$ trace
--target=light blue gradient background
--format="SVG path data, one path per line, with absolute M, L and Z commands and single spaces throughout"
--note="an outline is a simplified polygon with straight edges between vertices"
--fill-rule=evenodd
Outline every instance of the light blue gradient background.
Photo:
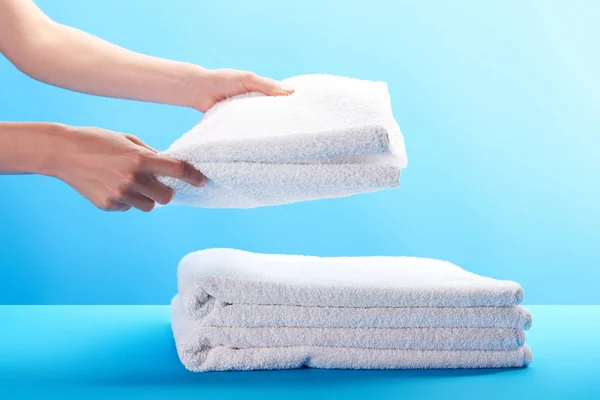
M 521 282 L 528 304 L 600 304 L 600 188 L 600 53 L 598 49 L 600 7 L 596 1 L 385 1 L 195 1 L 41 0 L 37 2 L 52 18 L 136 51 L 200 64 L 210 68 L 227 67 L 252 70 L 278 79 L 305 73 L 327 73 L 389 82 L 394 113 L 405 135 L 409 161 L 399 189 L 352 197 L 249 210 L 207 210 L 171 206 L 152 213 L 109 214 L 97 210 L 60 181 L 36 176 L 0 177 L 0 304 L 166 304 L 174 293 L 177 262 L 185 253 L 207 247 L 234 247 L 254 251 L 324 255 L 412 255 L 447 259 L 477 273 Z M 20 74 L 8 61 L 0 58 L 0 121 L 58 121 L 66 124 L 95 126 L 135 134 L 161 150 L 198 121 L 200 113 L 180 108 L 87 96 L 47 86 Z

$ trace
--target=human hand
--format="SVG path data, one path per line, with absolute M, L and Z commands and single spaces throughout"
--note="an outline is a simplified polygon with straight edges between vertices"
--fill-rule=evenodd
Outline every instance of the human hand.
M 283 96 L 291 94 L 295 91 L 290 88 L 285 88 L 278 82 L 272 79 L 263 77 L 251 72 L 228 69 L 220 69 L 218 70 L 205 70 L 202 81 L 198 86 L 198 95 L 192 107 L 202 112 L 205 112 L 217 103 L 230 97 L 251 92 L 257 92 L 272 96 Z
M 250 92 L 258 92 L 274 96 L 291 94 L 293 90 L 282 87 L 277 81 L 259 76 L 250 72 L 227 69 L 209 70 L 197 65 L 154 57 L 130 51 L 82 31 L 53 21 L 39 9 L 32 0 L 0 0 L 0 52 L 22 71 L 37 80 L 71 90 L 97 95 L 192 107 L 203 112 L 225 98 Z
M 106 211 L 126 211 L 133 207 L 145 212 L 151 211 L 157 203 L 165 205 L 170 202 L 174 195 L 173 191 L 156 180 L 155 176 L 167 176 L 181 179 L 196 187 L 202 187 L 207 181 L 205 176 L 186 163 L 163 157 L 136 137 L 97 128 L 83 127 L 62 127 L 63 131 L 57 137 L 61 138 L 52 152 L 56 153 L 51 174 L 68 184 L 97 207 Z

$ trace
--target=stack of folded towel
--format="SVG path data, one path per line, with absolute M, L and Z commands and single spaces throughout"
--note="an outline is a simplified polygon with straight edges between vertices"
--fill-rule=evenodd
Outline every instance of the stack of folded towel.
M 340 197 L 399 186 L 400 170 L 406 167 L 407 161 L 403 137 L 393 116 L 387 84 L 327 75 L 304 75 L 283 80 L 284 84 L 296 90 L 290 96 L 270 97 L 254 93 L 233 97 L 217 104 L 206 113 L 198 125 L 172 144 L 164 153 L 168 157 L 189 162 L 210 179 L 204 188 L 195 188 L 174 178 L 160 177 L 160 181 L 176 191 L 174 203 L 203 207 L 226 208 L 247 208 L 281 204 L 314 199 Z
M 180 360 L 191 371 L 209 371 L 298 368 L 302 367 L 364 369 L 483 368 L 524 367 L 531 362 L 531 353 L 525 342 L 523 331 L 531 327 L 531 314 L 520 305 L 524 293 L 517 283 L 484 277 L 466 271 L 448 262 L 415 257 L 339 257 L 323 258 L 307 256 L 259 254 L 230 249 L 210 249 L 189 254 L 181 261 L 178 271 L 178 294 L 172 301 L 172 326 Z

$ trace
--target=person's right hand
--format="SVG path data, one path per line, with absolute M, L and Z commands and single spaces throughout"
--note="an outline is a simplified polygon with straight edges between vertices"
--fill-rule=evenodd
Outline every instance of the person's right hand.
M 63 127 L 67 131 L 61 135 L 60 145 L 56 148 L 53 175 L 71 186 L 100 209 L 108 211 L 126 211 L 133 207 L 145 212 L 151 211 L 157 203 L 165 205 L 170 202 L 174 195 L 173 191 L 156 180 L 155 176 L 167 176 L 181 179 L 196 187 L 202 187 L 207 181 L 205 176 L 186 163 L 166 158 L 134 136 L 122 134 L 97 128 L 83 127 Z

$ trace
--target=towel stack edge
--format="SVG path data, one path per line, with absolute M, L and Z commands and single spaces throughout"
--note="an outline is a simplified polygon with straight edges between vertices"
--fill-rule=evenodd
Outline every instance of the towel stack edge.
M 319 368 L 393 368 L 412 369 L 435 368 L 502 368 L 525 367 L 531 363 L 531 352 L 526 343 L 525 333 L 532 325 L 531 313 L 521 305 L 523 290 L 518 284 L 475 275 L 447 262 L 407 257 L 354 257 L 326 258 L 286 255 L 259 254 L 230 249 L 209 249 L 185 256 L 178 269 L 179 294 L 173 297 L 171 318 L 178 354 L 185 367 L 193 371 L 210 371 L 312 367 Z

